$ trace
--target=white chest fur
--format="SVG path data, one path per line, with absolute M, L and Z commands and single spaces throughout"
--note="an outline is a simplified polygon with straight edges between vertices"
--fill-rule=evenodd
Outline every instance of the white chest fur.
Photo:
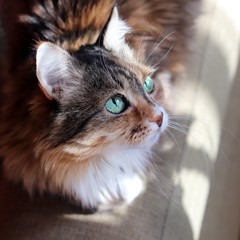
M 144 176 L 147 164 L 149 161 L 149 151 L 140 149 L 126 149 L 121 151 L 114 151 L 116 150 L 107 151 L 101 159 L 96 159 L 88 163 L 87 169 L 84 173 L 80 173 L 75 169 L 68 171 L 64 181 L 62 184 L 63 190 L 67 195 L 71 195 L 76 199 L 80 201 L 84 207 L 95 207 L 99 206 L 108 207 L 115 204 L 124 202 L 129 203 L 133 201 L 139 194 L 143 190 L 144 186 L 142 178 L 139 176 Z

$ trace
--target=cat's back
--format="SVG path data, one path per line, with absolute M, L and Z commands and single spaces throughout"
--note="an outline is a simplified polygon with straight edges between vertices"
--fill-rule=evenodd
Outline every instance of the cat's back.
M 44 1 L 40 0 L 30 1 L 31 0 L 21 1 L 12 0 L 8 1 L 0 0 L 0 20 L 3 26 L 6 41 L 5 52 L 10 65 L 14 68 L 19 64 L 22 64 L 29 56 L 34 55 L 33 48 L 34 50 L 36 42 L 43 41 L 47 41 L 56 43 L 65 49 L 74 51 L 78 50 L 81 45 L 94 43 L 107 20 L 113 6 L 114 2 L 113 0 L 92 0 L 88 1 L 84 0 L 71 0 L 67 1 L 55 0 L 48 0 Z
M 176 0 L 117 0 L 71 0 L 67 1 L 57 0 L 27 0 L 23 1 L 9 0 L 0 0 L 0 21 L 2 22 L 8 45 L 11 46 L 11 61 L 24 60 L 18 56 L 23 56 L 27 53 L 30 53 L 29 49 L 34 49 L 33 43 L 40 40 L 54 42 L 66 49 L 75 51 L 80 45 L 94 43 L 99 35 L 108 19 L 114 4 L 117 4 L 121 18 L 123 18 L 131 28 L 131 33 L 127 38 L 131 46 L 137 49 L 141 46 L 144 51 L 142 55 L 146 57 L 146 51 L 150 52 L 155 43 L 166 37 L 156 52 L 157 55 L 165 54 L 164 49 L 169 49 L 174 44 L 172 49 L 178 58 L 183 50 L 186 50 L 190 37 L 192 33 L 191 29 L 192 21 L 196 16 L 199 8 L 198 5 L 199 0 L 186 0 L 182 1 Z

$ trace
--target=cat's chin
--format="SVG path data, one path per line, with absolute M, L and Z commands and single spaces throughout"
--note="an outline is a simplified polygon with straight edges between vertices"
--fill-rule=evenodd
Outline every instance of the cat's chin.
M 155 146 L 155 145 L 159 143 L 159 139 L 160 139 L 163 133 L 163 130 L 162 129 L 158 129 L 155 134 L 148 139 L 142 143 L 138 144 L 137 148 L 141 149 L 142 148 L 146 149 L 150 149 Z

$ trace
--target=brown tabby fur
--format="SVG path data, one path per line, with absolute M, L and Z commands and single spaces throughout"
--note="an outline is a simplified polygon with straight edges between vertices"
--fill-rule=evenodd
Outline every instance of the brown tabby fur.
M 74 137 L 69 143 L 54 146 L 48 136 L 51 119 L 50 109 L 55 107 L 53 102 L 39 88 L 35 73 L 34 62 L 30 59 L 26 61 L 25 52 L 31 51 L 32 39 L 36 38 L 31 32 L 26 30 L 25 26 L 19 23 L 18 15 L 29 14 L 35 1 L 31 0 L 20 1 L 12 0 L 0 0 L 0 18 L 4 27 L 7 44 L 2 58 L 0 82 L 2 103 L 0 129 L 0 153 L 4 160 L 4 167 L 9 178 L 17 182 L 23 180 L 25 186 L 31 193 L 36 185 L 41 189 L 45 189 L 45 184 L 50 191 L 55 192 L 56 190 L 52 183 L 68 177 L 66 170 L 79 171 L 79 175 L 86 170 L 92 155 L 97 155 L 114 140 L 108 137 L 112 131 L 118 131 L 115 141 L 124 142 L 128 125 L 138 125 L 146 115 L 151 116 L 151 108 L 139 98 L 139 104 L 142 109 L 136 109 L 125 119 L 125 123 L 115 121 L 114 130 L 104 125 L 101 132 L 96 133 L 92 140 L 81 138 L 82 147 L 79 151 L 77 140 L 79 136 Z M 173 33 L 158 46 L 149 60 L 154 62 L 154 56 L 163 57 L 173 44 L 172 50 L 167 58 L 160 65 L 159 72 L 168 70 L 174 79 L 181 69 L 184 62 L 184 57 L 191 34 L 191 27 L 194 16 L 193 6 L 198 0 L 120 0 L 118 3 L 120 15 L 124 18 L 132 29 L 132 33 L 127 36 L 130 45 L 135 48 L 142 60 L 147 59 L 148 55 L 158 42 L 168 34 Z M 73 51 L 83 44 L 95 42 L 98 36 L 106 22 L 114 3 L 113 0 L 96 1 L 90 9 L 90 1 L 82 1 L 86 6 L 82 18 L 72 18 L 66 15 L 66 21 L 58 20 L 58 25 L 66 32 L 74 31 L 78 28 L 86 33 L 73 41 L 62 41 L 61 46 L 66 49 Z M 167 106 L 168 96 L 163 96 L 164 86 L 159 85 L 154 97 L 159 104 L 163 103 Z M 146 76 L 150 70 L 140 65 L 132 69 L 135 74 L 139 76 L 139 68 Z M 144 133 L 140 130 L 138 135 L 129 141 L 137 144 L 143 137 Z M 35 9 L 36 13 L 42 15 L 41 9 Z M 41 181 L 43 175 L 48 176 L 46 181 Z M 81 154 L 81 163 L 77 160 Z M 19 19 L 24 22 L 24 17 Z M 89 144 L 84 146 L 85 142 Z

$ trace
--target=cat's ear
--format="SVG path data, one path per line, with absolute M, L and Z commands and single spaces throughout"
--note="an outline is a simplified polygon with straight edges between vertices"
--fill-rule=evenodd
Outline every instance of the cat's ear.
M 98 39 L 96 44 L 98 44 L 102 46 L 111 51 L 119 53 L 119 52 L 124 50 L 127 46 L 128 47 L 125 41 L 125 35 L 130 32 L 130 27 L 128 27 L 124 20 L 120 19 L 116 3 L 113 8 L 110 16 L 106 24 L 103 29 L 103 30 Z
M 41 88 L 47 97 L 51 99 L 52 98 L 59 100 L 68 93 L 75 83 L 73 81 L 74 77 L 73 76 L 75 71 L 76 71 L 74 67 L 72 58 L 68 52 L 60 47 L 52 43 L 48 42 L 44 42 L 39 45 L 37 49 L 36 60 L 36 72 Z

